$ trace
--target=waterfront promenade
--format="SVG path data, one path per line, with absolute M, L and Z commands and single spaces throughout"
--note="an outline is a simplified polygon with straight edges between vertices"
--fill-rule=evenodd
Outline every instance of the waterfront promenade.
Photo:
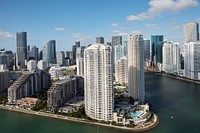
M 69 117 L 67 116 L 55 114 L 43 112 L 36 111 L 24 109 L 22 108 L 18 108 L 8 105 L 0 105 L 0 109 L 22 113 L 26 113 L 27 114 L 40 116 L 45 117 L 56 119 L 80 123 L 93 125 L 106 127 L 109 128 L 115 128 L 117 129 L 130 131 L 135 132 L 146 131 L 151 129 L 155 127 L 159 124 L 159 118 L 154 113 L 154 120 L 152 122 L 148 122 L 143 125 L 139 125 L 134 127 L 118 126 L 113 125 L 109 124 L 105 124 L 96 122 L 92 122 L 86 119 L 80 118 Z

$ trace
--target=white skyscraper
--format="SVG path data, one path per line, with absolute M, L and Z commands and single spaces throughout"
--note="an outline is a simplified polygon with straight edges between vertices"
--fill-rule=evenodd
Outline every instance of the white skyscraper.
M 110 46 L 96 43 L 92 45 L 85 49 L 84 56 L 84 71 L 85 101 L 85 108 L 86 114 L 90 117 L 94 119 L 108 121 L 112 121 L 112 115 L 114 107 L 113 85 L 113 76 L 112 72 L 113 68 L 112 61 L 112 49 Z
M 56 52 L 56 63 L 61 66 L 64 65 L 64 52 L 62 51 L 58 51 L 60 52 Z
M 143 36 L 141 35 L 130 35 L 128 39 L 128 87 L 130 96 L 134 98 L 134 99 L 138 99 L 142 104 L 145 100 L 145 93 L 144 76 L 144 53 Z
M 184 60 L 185 58 L 184 65 L 184 76 L 190 78 L 194 79 L 198 79 L 198 73 L 200 70 L 200 42 L 188 42 L 190 43 L 185 43 L 184 48 L 184 55 L 185 53 Z
M 163 71 L 165 71 L 167 73 L 177 73 L 180 68 L 181 68 L 181 64 L 180 49 L 179 45 L 177 43 L 173 43 L 173 42 L 168 41 L 164 43 L 163 48 Z
M 48 67 L 46 65 L 47 63 L 45 61 L 41 60 L 39 61 L 38 62 L 37 67 L 39 68 L 37 69 L 44 70 Z
M 120 59 L 115 63 L 115 80 L 121 84 L 126 83 L 128 83 L 128 59 L 125 57 Z
M 199 28 L 198 23 L 192 22 L 188 23 L 187 23 L 183 25 L 184 29 L 184 42 L 186 43 L 191 42 L 195 42 L 199 40 Z
M 84 58 L 78 58 L 76 59 L 77 71 L 77 75 L 84 76 Z

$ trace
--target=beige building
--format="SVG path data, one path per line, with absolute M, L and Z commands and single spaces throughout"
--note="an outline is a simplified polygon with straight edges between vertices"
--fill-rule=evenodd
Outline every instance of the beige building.
M 118 60 L 117 61 L 115 64 L 115 81 L 121 84 L 125 84 L 123 83 L 127 84 L 128 82 L 128 60 L 125 56 L 124 58 L 122 58 Z

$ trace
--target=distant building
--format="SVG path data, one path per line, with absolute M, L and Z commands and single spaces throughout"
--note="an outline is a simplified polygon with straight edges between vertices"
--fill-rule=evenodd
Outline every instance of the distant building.
M 59 66 L 52 66 L 49 70 L 49 74 L 51 75 L 51 79 L 59 79 L 59 78 L 64 76 L 63 70 L 64 69 Z
M 151 38 L 151 59 L 154 63 L 156 66 L 159 62 L 161 65 L 162 61 L 162 49 L 164 41 L 164 39 L 163 35 L 152 35 Z
M 29 60 L 33 60 L 38 61 L 39 60 L 38 55 L 38 51 L 39 49 L 35 46 L 34 45 L 31 49 L 31 51 L 29 51 Z
M 51 40 L 49 41 L 48 41 L 43 49 L 43 61 L 45 61 L 46 62 L 48 67 L 51 65 L 49 64 L 55 64 L 56 62 L 56 41 L 55 40 Z
M 80 41 L 77 40 L 73 46 L 72 47 L 72 56 L 74 60 L 74 64 L 76 64 L 76 52 L 78 47 L 80 47 Z
M 65 57 L 64 56 L 64 52 L 62 51 L 58 51 L 60 52 L 56 52 L 56 63 L 61 66 L 65 65 L 64 64 Z
M 77 75 L 85 77 L 84 76 L 84 58 L 77 58 L 76 62 L 77 70 Z
M 27 33 L 25 32 L 17 32 L 16 35 L 16 44 L 17 42 L 16 46 L 17 44 L 16 49 L 17 47 L 16 56 L 16 65 L 18 69 L 25 69 L 26 67 L 25 62 L 26 64 L 27 56 Z
M 85 49 L 84 56 L 84 82 L 85 92 L 84 96 L 85 100 L 85 111 L 88 116 L 94 119 L 108 121 L 112 121 L 112 115 L 114 108 L 113 84 L 113 73 L 112 54 L 112 50 L 110 46 L 101 44 L 94 44 Z
M 44 71 L 38 71 L 34 72 L 26 74 L 22 74 L 8 89 L 8 103 L 13 104 L 15 104 L 17 100 L 25 97 L 34 95 L 37 92 L 39 92 L 43 90 L 47 90 L 50 86 L 50 75 Z
M 35 60 L 31 60 L 27 62 L 27 69 L 28 71 L 32 71 L 37 69 L 37 62 Z
M 115 63 L 115 81 L 120 83 L 121 84 L 126 83 L 127 85 L 128 81 L 128 59 L 125 57 L 120 59 Z
M 0 93 L 6 90 L 9 86 L 9 71 L 5 70 L 0 70 Z
M 47 92 L 47 106 L 49 110 L 49 111 L 54 112 L 58 111 L 59 107 L 60 107 L 67 101 L 75 97 L 76 96 L 76 92 L 77 86 L 76 78 L 69 78 L 71 79 L 67 79 L 59 81 L 58 81 L 52 84 L 50 88 Z
M 144 73 L 144 51 L 143 36 L 141 35 L 130 35 L 128 41 L 128 87 L 130 96 L 134 98 L 135 99 L 139 100 L 139 102 L 144 103 L 145 99 L 145 90 Z
M 188 42 L 190 43 L 185 43 L 184 48 L 184 55 L 185 53 L 184 58 L 184 76 L 192 79 L 198 79 L 198 73 L 200 70 L 200 42 Z
M 183 26 L 184 30 L 183 28 L 184 32 L 184 43 L 195 42 L 199 40 L 199 27 L 198 23 L 192 22 L 188 23 L 185 23 Z
M 96 43 L 104 44 L 104 38 L 102 37 L 96 37 Z
M 45 61 L 41 60 L 39 62 L 38 60 L 37 67 L 37 68 L 41 70 L 45 70 L 47 67 L 47 63 Z
M 181 64 L 180 49 L 179 45 L 177 43 L 173 43 L 173 42 L 168 41 L 164 43 L 163 48 L 163 71 L 165 71 L 167 73 L 174 73 L 178 74 L 178 72 L 181 68 Z
M 112 36 L 112 52 L 113 56 L 112 54 L 113 58 L 113 63 L 116 64 L 114 63 L 118 60 L 114 58 L 120 53 L 116 53 L 115 49 L 116 50 L 118 49 L 114 47 L 120 47 L 122 44 L 122 36 Z
M 150 60 L 150 40 L 144 40 L 144 59 L 146 60 Z

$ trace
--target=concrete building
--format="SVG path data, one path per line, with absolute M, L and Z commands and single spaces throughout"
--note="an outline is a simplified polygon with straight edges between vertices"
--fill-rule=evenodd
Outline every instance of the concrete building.
M 50 75 L 44 71 L 35 71 L 37 72 L 33 72 L 26 74 L 22 74 L 8 89 L 8 103 L 13 104 L 15 104 L 17 100 L 25 97 L 34 95 L 35 93 L 43 90 L 47 90 L 50 86 Z
M 33 71 L 37 69 L 37 62 L 35 60 L 31 60 L 27 62 L 27 70 L 29 71 Z
M 173 42 L 168 41 L 164 43 L 163 48 L 163 71 L 165 71 L 167 73 L 176 73 L 176 75 L 181 68 L 181 63 L 180 48 L 178 44 L 177 43 L 173 43 Z
M 200 42 L 188 42 L 190 43 L 185 43 L 184 48 L 184 55 L 185 53 L 184 57 L 185 61 L 184 62 L 184 76 L 188 78 L 194 79 L 198 79 L 198 73 L 200 70 Z
M 74 75 L 76 76 L 72 76 L 72 78 L 76 78 L 77 84 L 77 96 L 84 96 L 84 77 L 82 76 Z
M 16 63 L 17 69 L 25 69 L 26 67 L 25 63 L 26 65 L 27 55 L 27 33 L 25 32 L 17 32 L 16 35 L 16 49 L 17 47 L 16 56 Z
M 195 42 L 199 40 L 199 27 L 198 23 L 192 22 L 188 23 L 186 23 L 183 25 L 184 35 L 184 43 Z
M 145 91 L 144 74 L 144 53 L 143 36 L 141 35 L 130 35 L 128 39 L 128 87 L 130 96 L 137 100 L 139 100 L 139 102 L 144 103 L 145 99 Z
M 64 56 L 64 51 L 60 51 L 56 53 L 56 61 L 58 65 L 63 66 L 64 64 L 65 57 Z
M 38 51 L 39 49 L 35 46 L 34 45 L 31 49 L 31 51 L 29 51 L 28 61 L 29 60 L 33 60 L 38 61 L 39 57 L 38 59 Z
M 76 62 L 77 70 L 77 75 L 85 77 L 84 76 L 84 58 L 77 58 Z
M 49 70 L 49 74 L 51 75 L 51 79 L 59 79 L 59 78 L 64 76 L 63 69 L 62 67 L 58 66 L 52 66 Z
M 51 64 L 55 64 L 56 62 L 56 41 L 55 40 L 51 40 L 47 42 L 43 49 L 43 62 L 44 60 L 47 64 L 47 67 L 51 66 L 49 65 Z
M 47 63 L 45 61 L 41 60 L 39 62 L 38 60 L 37 67 L 37 68 L 41 70 L 45 70 L 47 67 Z
M 101 44 L 92 44 L 92 45 L 85 49 L 84 56 L 84 82 L 85 92 L 84 96 L 85 100 L 85 111 L 88 116 L 94 119 L 108 121 L 112 121 L 112 115 L 114 107 L 113 85 L 113 74 L 112 53 L 112 49 L 110 46 Z
M 113 63 L 116 64 L 114 63 L 118 60 L 114 58 L 118 55 L 115 55 L 120 53 L 116 53 L 115 48 L 116 47 L 120 47 L 122 44 L 122 36 L 112 36 L 112 52 L 113 56 L 112 54 L 113 58 Z
M 127 85 L 128 81 L 128 59 L 125 57 L 120 59 L 115 63 L 115 81 L 121 84 L 122 84 L 126 83 Z
M 0 70 L 0 93 L 6 90 L 9 86 L 9 71 L 5 70 Z
M 104 44 L 104 38 L 102 37 L 96 37 L 96 43 Z
M 75 97 L 76 96 L 76 92 L 77 86 L 76 78 L 69 78 L 71 79 L 67 79 L 59 81 L 58 81 L 52 84 L 50 88 L 47 92 L 47 106 L 49 110 L 50 111 L 55 113 L 59 108 L 60 107 L 67 101 Z

